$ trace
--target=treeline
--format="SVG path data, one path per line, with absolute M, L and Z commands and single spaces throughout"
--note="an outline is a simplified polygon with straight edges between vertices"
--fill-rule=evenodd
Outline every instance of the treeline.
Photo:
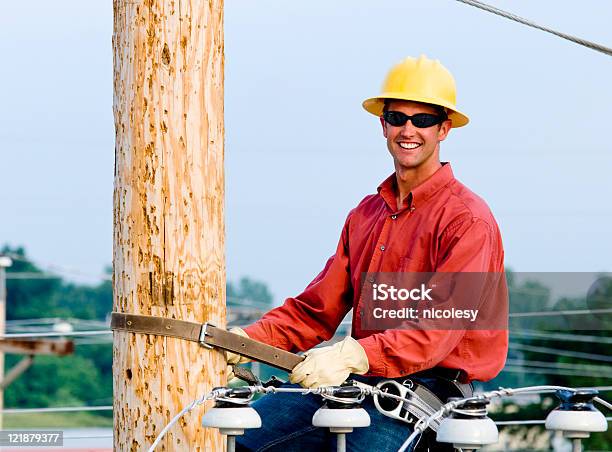
M 531 313 L 548 312 L 550 314 L 510 318 L 510 346 L 506 367 L 498 377 L 482 386 L 483 389 L 495 389 L 499 387 L 519 387 L 537 385 L 551 385 L 571 387 L 612 387 L 612 363 L 610 330 L 612 316 L 606 309 L 612 307 L 612 279 L 606 275 L 593 275 L 595 283 L 584 290 L 581 296 L 554 296 L 551 288 L 538 281 L 538 274 L 533 274 L 533 279 L 527 274 L 520 274 L 521 278 L 509 270 L 508 281 L 510 300 L 510 313 Z M 531 420 L 544 419 L 550 410 L 559 404 L 554 394 L 543 396 L 538 403 L 525 403 L 525 399 L 505 401 L 502 408 L 491 415 L 495 420 L 502 421 Z M 526 450 L 534 441 L 533 431 L 544 433 L 544 426 L 507 426 L 514 439 L 513 450 Z M 584 442 L 585 450 L 612 450 L 612 430 L 605 433 L 594 434 Z M 555 286 L 572 286 L 567 280 L 578 279 L 575 274 L 567 273 L 555 275 L 558 280 Z M 612 392 L 608 391 L 601 393 L 606 400 L 612 399 Z M 610 412 L 598 405 L 598 409 L 609 416 Z M 567 314 L 558 314 L 563 310 Z
M 6 389 L 4 395 L 5 407 L 12 408 L 94 405 L 112 405 L 112 343 L 95 343 L 97 339 L 79 339 L 73 355 L 63 357 L 47 356 L 37 356 L 32 366 Z M 94 285 L 75 284 L 59 277 L 52 277 L 28 259 L 24 248 L 4 246 L 0 253 L 13 257 L 13 265 L 8 268 L 6 315 L 7 320 L 54 318 L 106 321 L 113 307 L 111 278 Z M 272 305 L 272 296 L 266 284 L 243 277 L 237 282 L 227 284 L 228 306 L 246 299 L 263 308 Z M 6 355 L 5 372 L 24 357 L 21 355 Z M 11 273 L 25 275 L 26 279 L 11 278 Z M 108 417 L 113 416 L 110 412 L 99 412 Z M 105 272 L 110 276 L 112 270 L 108 267 Z

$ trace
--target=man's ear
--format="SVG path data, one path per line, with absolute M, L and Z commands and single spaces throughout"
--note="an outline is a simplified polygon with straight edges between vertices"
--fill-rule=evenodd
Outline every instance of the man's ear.
M 438 140 L 440 141 L 444 141 L 448 135 L 452 126 L 452 120 L 450 119 L 446 119 L 445 121 L 440 124 L 440 126 L 438 134 Z
M 379 118 L 380 120 L 383 132 L 384 137 L 387 138 L 386 122 L 385 121 L 383 117 L 382 116 Z

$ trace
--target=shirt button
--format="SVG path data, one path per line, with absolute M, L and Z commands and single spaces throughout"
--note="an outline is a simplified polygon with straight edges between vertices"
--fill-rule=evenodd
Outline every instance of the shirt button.
M 381 251 L 384 251 L 385 250 L 385 246 L 383 245 L 381 245 L 380 248 Z
M 395 220 L 397 217 L 397 215 L 393 215 L 392 214 L 391 219 Z

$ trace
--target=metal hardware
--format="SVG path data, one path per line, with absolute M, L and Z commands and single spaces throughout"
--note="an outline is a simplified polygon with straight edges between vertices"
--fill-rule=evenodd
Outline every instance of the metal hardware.
M 207 322 L 203 324 L 200 332 L 199 339 L 198 341 L 201 346 L 208 349 L 213 349 L 213 347 L 205 342 L 206 340 L 206 336 L 210 336 L 207 332 L 207 328 L 209 324 L 209 322 Z M 216 325 L 210 324 L 211 326 L 215 326 Z

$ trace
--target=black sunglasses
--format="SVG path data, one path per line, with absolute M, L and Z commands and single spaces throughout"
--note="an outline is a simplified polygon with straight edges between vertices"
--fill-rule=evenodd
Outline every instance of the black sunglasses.
M 427 128 L 441 123 L 447 119 L 447 115 L 445 114 L 435 115 L 437 114 L 420 113 L 410 116 L 397 111 L 387 111 L 383 113 L 383 117 L 386 122 L 395 127 L 404 126 L 409 119 L 416 128 Z

